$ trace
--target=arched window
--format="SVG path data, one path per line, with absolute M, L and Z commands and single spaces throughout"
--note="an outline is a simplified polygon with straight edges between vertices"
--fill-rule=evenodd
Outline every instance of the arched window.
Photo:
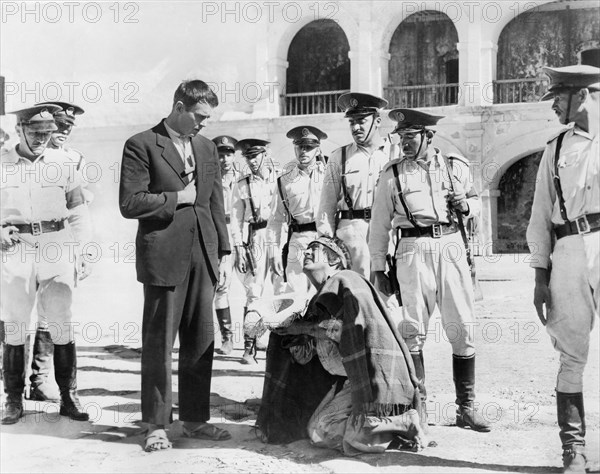
M 452 21 L 442 12 L 424 10 L 411 15 L 404 20 L 396 29 L 390 43 L 389 83 L 386 89 L 386 94 L 391 106 L 416 107 L 429 107 L 456 103 L 458 96 L 458 53 L 457 49 L 458 33 Z
M 526 241 L 526 230 L 531 214 L 537 173 L 543 150 L 524 157 L 509 167 L 500 180 L 498 188 L 500 192 L 497 204 L 497 232 L 498 239 L 495 243 L 494 248 L 495 253 L 527 253 L 528 249 Z
M 337 112 L 337 98 L 344 91 L 350 90 L 350 74 L 349 43 L 345 34 L 337 22 L 330 20 L 318 20 L 310 23 L 302 28 L 293 39 L 288 50 L 288 64 L 285 100 L 285 115 L 307 114 Z
M 579 2 L 566 0 L 541 5 L 518 16 L 505 26 L 499 38 L 497 60 L 497 78 L 494 89 L 494 103 L 536 102 L 546 89 L 546 77 L 540 72 L 543 66 L 561 67 L 576 64 L 580 62 L 598 60 L 598 53 L 591 52 L 587 54 L 582 53 L 583 46 L 600 39 L 600 11 L 598 7 L 590 8 L 590 2 Z M 578 52 L 582 56 L 579 62 Z

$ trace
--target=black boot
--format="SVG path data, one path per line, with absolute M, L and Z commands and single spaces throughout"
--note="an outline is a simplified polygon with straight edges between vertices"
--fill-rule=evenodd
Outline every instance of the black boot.
M 419 417 L 421 421 L 423 427 L 428 427 L 427 415 L 427 411 L 426 404 L 427 394 L 425 384 L 425 375 L 424 362 L 423 351 L 418 352 L 411 352 L 411 355 L 415 369 L 415 374 L 418 380 L 420 385 L 421 405 L 421 409 L 419 413 Z
M 76 377 L 77 371 L 75 342 L 64 345 L 54 345 L 54 356 L 55 376 L 60 392 L 61 401 L 60 408 L 60 415 L 65 416 L 77 421 L 89 421 L 89 415 L 85 412 L 83 412 L 76 393 L 77 385 Z
M 241 360 L 241 363 L 247 365 L 253 365 L 257 363 L 256 358 L 256 338 L 253 338 L 244 333 L 244 353 Z M 244 324 L 247 312 L 247 307 L 244 307 Z
M 1 420 L 2 425 L 16 424 L 23 415 L 23 394 L 25 383 L 25 345 L 15 346 L 3 343 L 3 365 L 2 369 L 4 384 L 4 388 L 7 398 L 4 408 L 3 416 Z
M 216 313 L 220 329 L 222 339 L 222 343 L 220 348 L 217 352 L 224 355 L 228 355 L 232 352 L 233 348 L 233 334 L 231 329 L 232 323 L 231 319 L 230 308 L 228 307 L 221 309 L 216 309 Z
M 585 473 L 586 460 L 585 453 L 585 436 L 586 430 L 583 397 L 583 393 L 566 393 L 557 391 L 557 417 L 560 430 L 560 437 L 563 449 L 563 464 L 565 473 Z
M 57 402 L 60 398 L 58 392 L 50 384 L 48 377 L 51 366 L 51 359 L 53 356 L 54 346 L 49 331 L 38 329 L 35 336 L 31 366 L 32 372 L 30 379 L 31 384 L 29 394 L 29 399 L 39 401 L 52 401 Z
M 469 427 L 473 430 L 483 432 L 489 432 L 492 428 L 479 413 L 475 410 L 474 403 L 475 395 L 474 391 L 475 379 L 475 355 L 469 357 L 465 357 L 453 355 L 453 376 L 455 385 L 457 409 L 456 424 L 460 427 Z

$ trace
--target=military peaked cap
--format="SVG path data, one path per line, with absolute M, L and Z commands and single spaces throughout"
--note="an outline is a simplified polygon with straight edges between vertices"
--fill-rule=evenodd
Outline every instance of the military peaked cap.
M 54 117 L 55 121 L 66 123 L 74 125 L 75 123 L 76 116 L 84 113 L 84 109 L 76 105 L 70 103 L 64 102 L 42 102 L 35 105 L 54 105 L 60 107 L 60 110 L 54 113 Z
M 321 140 L 324 140 L 328 138 L 327 134 L 323 132 L 316 127 L 306 125 L 293 128 L 287 132 L 286 137 L 293 140 L 294 145 L 298 145 L 302 144 L 318 146 Z
M 35 106 L 8 113 L 16 115 L 18 123 L 31 129 L 44 132 L 57 130 L 53 114 L 61 109 L 60 107 L 55 105 L 37 105 Z
M 553 68 L 544 66 L 543 71 L 550 79 L 550 84 L 547 92 L 542 96 L 540 100 L 547 100 L 553 98 L 555 94 L 559 93 L 566 90 L 578 90 L 582 88 L 587 88 L 592 91 L 600 91 L 600 68 L 587 65 L 573 65 L 571 66 Z
M 214 138 L 212 140 L 216 145 L 218 150 L 228 150 L 235 151 L 235 147 L 238 142 L 235 138 L 226 135 L 222 135 Z
M 438 121 L 445 117 L 430 114 L 420 111 L 412 109 L 398 108 L 390 111 L 389 114 L 390 119 L 397 122 L 394 132 L 401 131 L 418 131 L 426 129 L 428 127 L 436 125 Z
M 241 151 L 242 155 L 247 158 L 251 158 L 257 155 L 266 151 L 266 147 L 270 142 L 265 140 L 259 139 L 252 139 L 239 140 L 236 145 L 236 149 Z
M 338 107 L 345 112 L 345 117 L 362 116 L 367 116 L 378 112 L 388 105 L 388 101 L 379 97 L 364 93 L 349 92 L 341 95 L 338 99 Z

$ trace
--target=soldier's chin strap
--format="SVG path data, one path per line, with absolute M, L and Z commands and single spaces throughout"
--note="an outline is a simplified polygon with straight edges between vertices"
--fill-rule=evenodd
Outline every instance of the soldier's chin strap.
M 375 121 L 377 117 L 377 112 L 373 112 L 373 114 L 371 114 L 373 118 L 371 125 L 367 134 L 365 138 L 365 140 L 361 141 L 360 144 L 361 146 L 366 142 L 368 141 L 374 125 Z
M 564 124 L 568 124 L 570 121 L 570 116 L 569 118 L 570 113 L 570 109 L 572 101 L 573 93 L 574 93 L 572 89 L 569 89 L 569 95 L 567 105 L 566 115 L 565 119 L 566 123 Z
M 424 127 L 419 133 L 421 136 L 421 141 L 418 149 L 415 155 L 415 159 L 418 159 L 420 152 L 422 148 L 423 144 L 427 138 L 426 135 L 426 130 Z
M 24 129 L 24 125 L 20 123 L 19 126 L 20 131 L 19 133 L 22 139 L 23 139 L 20 144 L 25 149 L 21 149 L 21 152 L 23 152 L 28 156 L 36 157 L 34 156 L 36 156 L 33 152 L 27 138 L 27 134 L 26 134 Z

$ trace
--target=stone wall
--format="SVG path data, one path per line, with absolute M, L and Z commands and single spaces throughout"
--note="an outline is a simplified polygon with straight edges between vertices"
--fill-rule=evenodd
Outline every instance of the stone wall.
M 600 39 L 600 16 L 597 9 L 568 9 L 549 11 L 535 10 L 518 16 L 505 27 L 500 36 L 498 44 L 498 60 L 497 79 L 531 78 L 539 76 L 542 66 L 550 66 L 559 67 L 578 63 L 577 53 L 581 45 Z

